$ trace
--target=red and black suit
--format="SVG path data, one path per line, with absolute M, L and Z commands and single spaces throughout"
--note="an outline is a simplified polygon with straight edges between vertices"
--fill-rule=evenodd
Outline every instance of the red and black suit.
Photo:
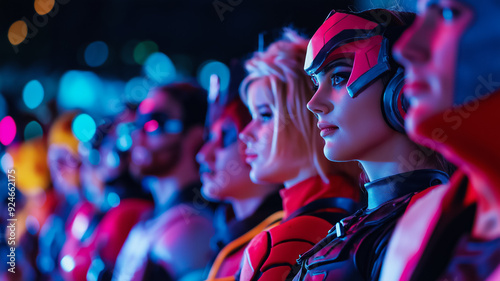
M 391 176 L 373 181 L 364 185 L 368 193 L 369 206 L 374 206 L 370 209 L 363 208 L 351 216 L 343 219 L 330 230 L 328 236 L 299 258 L 292 274 L 296 274 L 293 280 L 327 281 L 334 280 L 364 281 L 373 280 L 378 280 L 388 241 L 393 231 L 398 218 L 404 213 L 412 197 L 419 192 L 429 187 L 447 182 L 448 178 L 447 174 L 441 171 L 429 169 L 425 170 L 417 170 Z M 293 276 L 289 275 L 290 281 Z
M 330 183 L 325 184 L 319 176 L 310 178 L 280 192 L 283 201 L 284 219 L 280 224 L 257 235 L 249 244 L 245 251 L 242 262 L 242 267 L 236 280 L 257 280 L 285 280 L 300 254 L 306 251 L 322 239 L 333 225 L 341 219 L 356 210 L 359 197 L 357 190 L 351 183 L 342 176 L 337 175 L 329 177 Z

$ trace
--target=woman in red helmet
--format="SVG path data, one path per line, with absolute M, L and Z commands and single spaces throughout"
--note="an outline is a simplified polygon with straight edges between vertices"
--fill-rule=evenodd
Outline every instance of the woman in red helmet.
M 321 135 L 325 141 L 324 152 L 328 159 L 334 161 L 358 160 L 370 181 L 364 185 L 368 195 L 367 206 L 338 223 L 328 236 L 299 258 L 294 280 L 377 280 L 387 244 L 397 219 L 402 215 L 413 196 L 426 188 L 448 181 L 448 175 L 440 169 L 440 156 L 413 143 L 405 134 L 403 118 L 406 110 L 406 102 L 402 99 L 403 71 L 391 57 L 390 47 L 413 19 L 413 14 L 393 12 L 379 9 L 357 13 L 333 11 L 309 42 L 305 69 L 317 86 L 317 91 L 308 104 L 308 108 L 316 115 Z

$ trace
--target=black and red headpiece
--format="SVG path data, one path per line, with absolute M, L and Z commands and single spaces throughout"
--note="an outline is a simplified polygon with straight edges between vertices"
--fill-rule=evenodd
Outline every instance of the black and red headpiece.
M 394 61 L 391 54 L 391 47 L 406 28 L 410 25 L 414 18 L 414 13 L 398 13 L 383 9 L 375 9 L 357 13 L 351 12 L 340 12 L 332 11 L 310 40 L 308 47 L 304 69 L 315 81 L 317 74 L 324 70 L 331 62 L 341 58 L 349 58 L 353 60 L 352 71 L 346 86 L 350 96 L 354 98 L 375 81 L 388 74 L 388 81 L 382 102 L 384 115 L 388 124 L 397 131 L 403 132 L 404 116 L 407 105 L 403 98 L 402 91 L 404 83 L 404 75 L 401 66 Z

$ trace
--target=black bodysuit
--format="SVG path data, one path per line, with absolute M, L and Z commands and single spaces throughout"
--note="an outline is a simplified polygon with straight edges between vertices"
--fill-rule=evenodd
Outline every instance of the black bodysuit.
M 364 208 L 360 210 L 353 215 L 344 219 L 331 229 L 327 237 L 298 259 L 294 272 L 295 276 L 292 280 L 315 280 L 326 281 L 333 280 L 337 281 L 342 280 L 356 281 L 361 280 L 378 280 L 388 241 L 393 231 L 397 221 L 404 213 L 413 195 L 429 187 L 448 182 L 448 175 L 441 171 L 427 169 L 398 174 L 367 183 L 365 187 L 368 193 L 369 206 L 375 206 L 370 209 Z M 294 276 L 290 275 L 289 280 Z

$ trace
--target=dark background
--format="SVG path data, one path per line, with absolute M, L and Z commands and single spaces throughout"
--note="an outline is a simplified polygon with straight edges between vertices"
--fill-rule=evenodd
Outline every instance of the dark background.
M 0 119 L 8 114 L 21 123 L 27 118 L 41 121 L 44 131 L 61 109 L 54 101 L 59 94 L 61 77 L 69 70 L 91 71 L 106 82 L 123 84 L 119 89 L 134 77 L 144 76 L 143 67 L 132 59 L 133 48 L 141 41 L 148 40 L 155 42 L 159 50 L 168 56 L 182 75 L 196 77 L 201 65 L 208 60 L 216 60 L 228 64 L 232 58 L 246 58 L 259 47 L 259 34 L 264 34 L 264 47 L 278 38 L 284 26 L 293 26 L 305 35 L 311 36 L 332 9 L 345 9 L 356 10 L 378 7 L 393 7 L 395 2 L 408 9 L 414 5 L 415 0 L 338 0 L 334 1 L 306 0 L 101 0 L 56 0 L 55 6 L 49 14 L 41 16 L 36 13 L 33 0 L 0 0 Z M 94 41 L 104 41 L 109 49 L 109 55 L 104 64 L 97 67 L 90 67 L 85 62 L 84 56 L 85 48 Z M 23 89 L 30 80 L 39 80 L 45 91 L 42 105 L 34 110 L 28 109 L 22 99 Z M 25 41 L 16 46 L 11 45 L 7 36 L 9 28 L 16 20 L 24 20 L 28 25 L 28 35 Z M 108 94 L 103 90 L 98 97 L 104 97 Z M 24 124 L 18 124 L 18 130 L 22 132 Z M 2 110 L 2 99 L 7 106 L 6 110 Z
M 86 45 L 99 39 L 107 43 L 110 49 L 110 56 L 104 65 L 92 70 L 101 73 L 110 74 L 126 79 L 137 74 L 139 66 L 124 62 L 120 56 L 123 48 L 130 41 L 152 40 L 159 46 L 159 50 L 171 57 L 174 62 L 190 57 L 193 76 L 198 65 L 209 58 L 227 63 L 230 58 L 243 56 L 257 49 L 259 33 L 267 31 L 265 38 L 266 44 L 276 37 L 280 28 L 290 24 L 311 35 L 333 8 L 355 8 L 353 0 L 324 1 L 314 0 L 286 0 L 274 1 L 252 0 L 143 0 L 139 1 L 125 0 L 71 0 L 57 1 L 52 15 L 38 16 L 34 10 L 33 1 L 1 0 L 0 19 L 3 32 L 0 42 L 2 63 L 13 64 L 21 68 L 28 68 L 41 64 L 50 71 L 70 69 L 92 69 L 82 62 L 83 51 Z M 18 54 L 7 39 L 7 30 L 13 22 L 23 18 L 27 19 L 37 28 L 28 30 L 28 38 L 18 46 Z M 223 21 L 219 16 L 214 5 L 223 8 L 224 3 L 233 8 L 222 13 Z M 238 4 L 232 7 L 230 2 Z

